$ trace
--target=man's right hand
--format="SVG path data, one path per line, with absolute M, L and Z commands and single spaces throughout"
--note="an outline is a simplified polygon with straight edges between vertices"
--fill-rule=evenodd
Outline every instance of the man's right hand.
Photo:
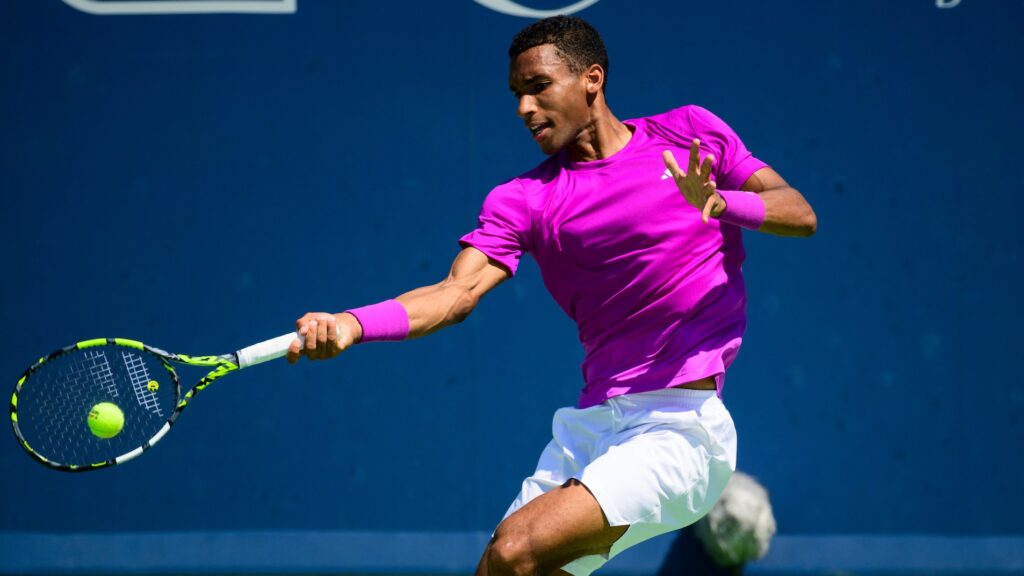
M 311 360 L 320 360 L 333 358 L 349 347 L 358 342 L 362 335 L 362 327 L 353 315 L 346 313 L 333 314 L 321 312 L 309 312 L 296 321 L 296 332 L 304 337 L 304 342 L 297 339 L 290 345 L 286 357 L 289 363 L 295 364 L 301 356 L 305 356 Z

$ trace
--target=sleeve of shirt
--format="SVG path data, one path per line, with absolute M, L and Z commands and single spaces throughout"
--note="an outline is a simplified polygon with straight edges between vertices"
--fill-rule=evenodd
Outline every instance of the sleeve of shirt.
M 718 188 L 724 190 L 738 190 L 753 173 L 768 165 L 752 155 L 734 131 L 722 120 L 706 109 L 696 106 L 687 106 L 690 125 L 703 143 L 715 154 L 716 160 L 713 170 Z
M 527 252 L 527 237 L 530 226 L 530 215 L 526 204 L 522 184 L 517 180 L 512 180 L 493 189 L 486 198 L 479 215 L 478 228 L 459 239 L 460 245 L 474 247 L 509 270 L 510 274 L 515 275 L 522 254 Z

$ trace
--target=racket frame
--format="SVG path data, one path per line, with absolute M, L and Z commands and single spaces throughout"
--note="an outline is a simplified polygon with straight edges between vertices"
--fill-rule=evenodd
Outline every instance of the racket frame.
M 164 437 L 185 407 L 196 394 L 224 375 L 240 369 L 236 353 L 218 356 L 191 356 L 173 353 L 134 340 L 122 338 L 98 338 L 78 342 L 55 351 L 41 358 L 24 372 L 17 382 L 11 398 L 10 413 L 12 428 L 19 445 L 36 461 L 50 468 L 67 472 L 84 472 L 118 465 L 133 459 L 152 447 Z M 148 353 L 157 358 L 171 377 L 175 390 L 174 408 L 163 426 L 150 438 L 140 446 L 123 454 L 101 462 L 72 464 L 54 461 L 36 451 L 23 436 L 18 421 L 18 399 L 23 387 L 33 374 L 49 362 L 72 352 L 97 347 L 120 347 Z M 180 379 L 171 362 L 192 366 L 214 368 L 182 396 Z

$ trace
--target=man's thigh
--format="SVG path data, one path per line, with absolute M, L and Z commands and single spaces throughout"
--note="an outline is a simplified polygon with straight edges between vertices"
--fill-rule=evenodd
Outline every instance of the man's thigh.
M 580 557 L 607 553 L 615 541 L 627 530 L 629 526 L 610 526 L 595 498 L 581 482 L 572 478 L 561 486 L 533 499 L 504 519 L 498 527 L 481 563 L 482 571 L 478 570 L 478 576 L 490 574 L 488 566 L 495 571 L 512 566 L 528 566 L 532 572 L 540 574 L 564 573 L 559 569 Z

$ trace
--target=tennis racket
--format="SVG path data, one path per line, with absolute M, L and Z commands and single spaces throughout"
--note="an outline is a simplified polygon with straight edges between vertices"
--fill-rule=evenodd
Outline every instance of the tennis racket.
M 172 353 L 129 339 L 105 338 L 82 341 L 49 354 L 27 369 L 16 384 L 10 406 L 11 423 L 18 442 L 35 460 L 50 468 L 71 472 L 94 470 L 124 463 L 137 457 L 162 439 L 194 396 L 215 381 L 232 372 L 284 356 L 291 342 L 302 337 L 293 332 L 221 356 L 192 356 Z M 99 435 L 94 430 L 95 406 L 106 403 L 115 405 L 111 410 L 123 423 L 119 431 L 109 429 Z M 182 396 L 181 383 L 172 363 L 213 368 Z

